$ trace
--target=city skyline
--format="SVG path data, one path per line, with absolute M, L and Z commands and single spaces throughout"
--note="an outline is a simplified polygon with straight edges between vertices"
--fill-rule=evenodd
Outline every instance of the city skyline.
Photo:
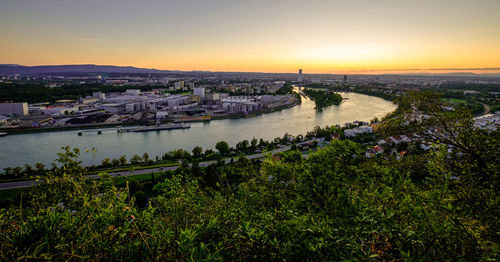
M 479 72 L 498 71 L 500 58 L 500 1 L 422 1 L 411 3 L 396 1 L 380 1 L 376 3 L 369 1 L 275 1 L 268 3 L 261 1 L 244 2 L 234 1 L 152 1 L 138 3 L 134 1 L 50 1 L 38 2 L 9 0 L 2 3 L 0 11 L 0 30 L 3 34 L 3 40 L 0 44 L 0 63 L 30 65 L 91 64 L 129 66 L 167 70 L 185 70 L 293 73 L 302 67 L 305 73 L 353 73 L 423 71 L 433 69 L 455 71 L 488 68 Z

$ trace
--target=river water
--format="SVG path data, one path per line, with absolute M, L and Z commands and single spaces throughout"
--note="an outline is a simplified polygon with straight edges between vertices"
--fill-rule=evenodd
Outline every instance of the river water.
M 134 154 L 142 155 L 145 151 L 152 157 L 163 154 L 168 151 L 181 148 L 190 151 L 196 146 L 202 146 L 203 150 L 214 147 L 217 142 L 223 140 L 234 146 L 237 142 L 254 138 L 271 140 L 286 133 L 293 135 L 305 134 L 316 126 L 322 126 L 340 124 L 357 120 L 362 121 L 368 121 L 376 117 L 381 118 L 396 108 L 395 104 L 376 97 L 353 93 L 340 93 L 345 99 L 340 105 L 327 107 L 321 112 L 314 111 L 314 102 L 303 98 L 301 105 L 279 111 L 250 118 L 215 120 L 208 122 L 191 123 L 191 129 L 157 131 L 138 133 L 133 132 L 118 134 L 114 128 L 103 129 L 102 135 L 92 134 L 77 135 L 78 131 L 66 131 L 10 135 L 0 138 L 0 169 L 7 167 L 23 166 L 27 164 L 33 165 L 38 162 L 48 165 L 54 161 L 63 146 L 68 146 L 80 148 L 82 153 L 81 158 L 84 164 L 100 164 L 104 158 L 117 158 L 125 154 L 129 160 Z M 97 153 L 93 155 L 85 153 L 85 149 L 93 148 L 97 148 Z

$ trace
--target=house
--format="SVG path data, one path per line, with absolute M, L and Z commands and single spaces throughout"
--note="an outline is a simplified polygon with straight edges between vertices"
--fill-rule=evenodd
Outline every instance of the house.
M 411 139 L 409 138 L 405 135 L 401 135 L 400 138 L 401 136 L 401 141 L 404 142 L 408 143 L 411 142 Z
M 378 146 L 374 146 L 373 150 L 375 151 L 375 154 L 379 154 L 383 153 L 384 150 L 383 147 Z
M 356 128 L 350 129 L 348 129 L 344 130 L 344 135 L 347 137 L 353 137 L 357 135 L 357 134 L 368 133 L 372 133 L 373 131 L 371 127 L 369 126 L 361 126 Z
M 356 130 L 355 132 L 354 129 L 347 129 L 345 130 L 344 131 L 344 136 L 347 137 L 352 137 L 356 136 L 357 132 L 356 134 Z
M 391 136 L 390 138 L 393 143 L 398 144 L 402 142 L 407 142 L 405 143 L 411 142 L 411 138 L 410 140 L 406 135 L 394 135 L 396 136 Z
M 431 149 L 431 144 L 426 142 L 424 142 L 420 144 L 420 148 L 426 151 Z
M 354 123 L 346 122 L 348 123 L 343 124 L 347 127 L 349 127 L 347 128 L 358 126 Z
M 401 142 L 401 137 L 398 135 L 394 135 L 396 136 L 391 136 L 390 138 L 393 143 L 398 144 Z
M 370 158 L 377 153 L 371 148 L 369 149 L 365 152 L 365 157 Z

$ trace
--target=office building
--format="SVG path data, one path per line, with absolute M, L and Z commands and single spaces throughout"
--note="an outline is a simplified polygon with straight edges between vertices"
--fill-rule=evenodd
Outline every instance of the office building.
M 180 90 L 184 90 L 184 81 L 177 81 L 179 82 L 175 82 L 174 85 L 174 89 L 175 91 Z
M 198 96 L 203 100 L 205 97 L 205 88 L 201 87 L 196 87 L 198 88 L 194 88 L 193 94 Z

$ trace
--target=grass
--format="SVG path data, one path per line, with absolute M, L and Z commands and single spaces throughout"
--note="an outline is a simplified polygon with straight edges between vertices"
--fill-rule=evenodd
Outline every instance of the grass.
M 467 102 L 466 100 L 453 98 L 441 98 L 442 101 L 453 103 L 460 104 L 466 104 Z
M 22 192 L 24 195 L 28 193 L 32 188 L 16 188 L 14 189 L 10 189 L 0 190 L 0 207 L 2 208 L 7 207 L 13 204 L 15 204 L 18 197 Z
M 22 192 L 24 196 L 32 190 L 31 186 L 28 188 L 20 188 L 0 190 L 0 208 L 5 208 L 11 205 L 19 204 L 19 197 Z M 138 174 L 138 175 L 115 177 L 113 180 L 116 186 L 121 187 L 125 186 L 127 179 L 130 183 L 132 181 L 136 181 L 140 182 L 145 181 L 150 181 L 152 177 L 150 172 L 146 174 Z M 155 181 L 162 181 L 168 176 L 169 172 L 167 171 L 160 172 L 155 172 L 154 175 Z
M 118 172 L 129 171 L 132 169 L 137 170 L 141 170 L 155 168 L 163 167 L 178 166 L 180 165 L 180 163 L 176 161 L 170 161 L 170 162 L 159 164 L 144 166 L 132 166 L 119 168 L 113 169 L 101 170 L 89 172 L 89 174 L 95 174 L 103 172 L 111 173 Z
M 130 182 L 133 181 L 144 181 L 151 180 L 152 177 L 150 172 L 146 174 L 140 174 L 128 176 L 122 176 L 113 178 L 113 180 L 116 186 L 124 186 L 127 180 Z M 156 181 L 162 180 L 168 175 L 168 171 L 163 171 L 161 172 L 154 172 L 154 177 Z

